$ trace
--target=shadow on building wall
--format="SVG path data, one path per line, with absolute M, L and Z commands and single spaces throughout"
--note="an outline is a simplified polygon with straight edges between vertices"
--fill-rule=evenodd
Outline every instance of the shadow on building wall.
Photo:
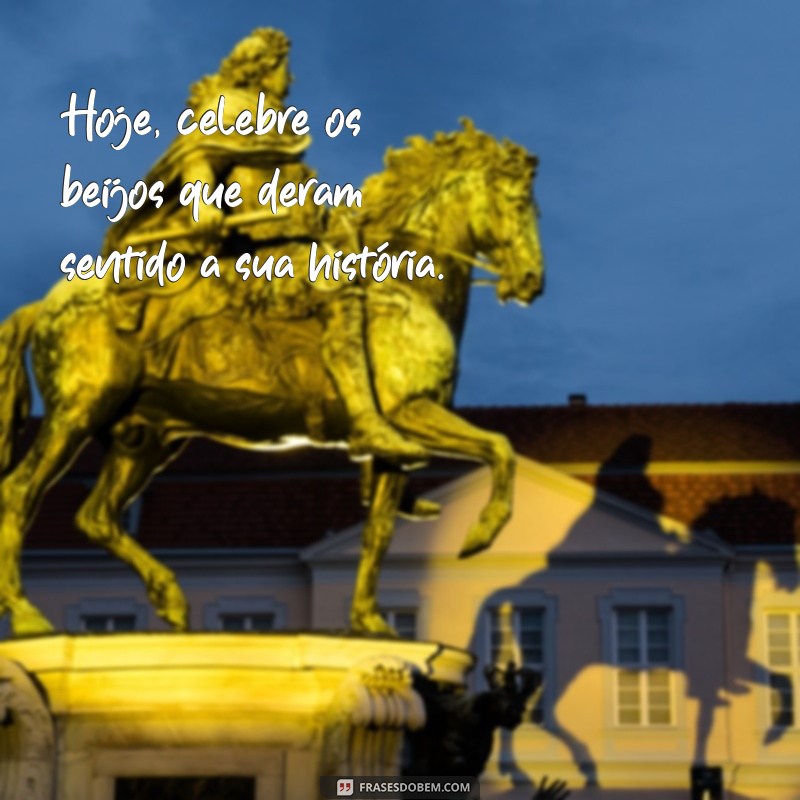
M 746 649 L 754 625 L 756 576 L 760 568 L 768 567 L 777 590 L 793 594 L 798 588 L 798 574 L 796 561 L 780 557 L 785 548 L 777 550 L 758 550 L 757 557 L 744 554 L 736 560 L 735 568 L 739 592 L 726 592 L 727 629 L 736 628 L 738 641 L 743 643 L 744 647 L 730 653 L 727 676 L 718 676 L 714 703 L 702 702 L 703 695 L 709 693 L 693 687 L 690 673 L 688 694 L 701 700 L 696 735 L 695 759 L 698 764 L 704 763 L 707 743 L 713 721 L 714 705 L 726 705 L 728 701 L 719 696 L 724 692 L 730 696 L 747 694 L 752 683 L 769 688 L 780 700 L 772 709 L 772 724 L 765 732 L 764 743 L 768 744 L 778 740 L 794 721 L 792 702 L 794 688 L 788 675 L 772 671 L 769 667 L 750 658 Z M 692 523 L 693 530 L 712 530 L 727 541 L 735 541 L 741 530 L 741 520 L 747 520 L 749 538 L 768 542 L 791 536 L 794 530 L 796 510 L 786 502 L 754 490 L 746 495 L 720 498 L 708 504 L 705 510 Z
M 733 664 L 719 672 L 702 669 L 702 659 L 684 657 L 672 666 L 673 671 L 684 672 L 688 696 L 698 702 L 693 761 L 695 765 L 705 765 L 715 710 L 728 704 L 726 696 L 748 693 L 753 682 L 780 690 L 784 698 L 791 696 L 792 687 L 788 677 L 771 672 L 763 665 L 749 659 L 746 653 L 730 653 Z M 580 631 L 594 646 L 583 648 L 584 658 L 557 665 L 554 675 L 545 674 L 545 700 L 552 713 L 545 715 L 545 729 L 566 746 L 587 787 L 599 787 L 597 765 L 589 743 L 583 741 L 572 731 L 569 719 L 556 719 L 554 710 L 573 682 L 583 671 L 592 666 L 614 666 L 614 657 L 603 648 L 596 601 L 569 620 L 560 612 L 554 637 L 574 635 L 571 631 Z M 602 465 L 596 479 L 596 489 L 601 492 L 623 497 L 645 512 L 640 524 L 651 526 L 671 543 L 676 541 L 675 535 L 662 527 L 659 516 L 665 507 L 664 497 L 646 475 L 653 443 L 648 436 L 634 435 L 624 440 Z M 597 550 L 597 510 L 608 507 L 597 494 L 594 501 L 574 524 L 559 545 L 548 553 L 548 567 L 532 572 L 517 584 L 497 590 L 483 602 L 473 628 L 470 649 L 485 658 L 485 648 L 480 638 L 488 615 L 509 597 L 509 592 L 531 590 L 563 584 L 565 579 L 558 574 L 564 553 L 580 551 L 590 553 Z M 725 526 L 740 517 L 768 519 L 770 535 L 793 529 L 795 510 L 786 502 L 755 492 L 746 496 L 726 497 L 709 504 L 690 526 L 695 530 L 712 530 L 725 539 L 731 531 Z M 755 577 L 760 562 L 753 559 L 737 566 L 740 590 L 734 607 L 728 606 L 729 624 L 747 628 L 736 638 L 746 646 L 752 625 L 751 617 Z M 499 770 L 523 784 L 533 782 L 516 761 L 513 746 L 514 733 L 500 737 Z M 796 565 L 787 572 L 786 563 L 766 559 L 781 590 L 794 591 L 798 584 Z M 779 722 L 767 731 L 765 742 L 775 741 L 786 728 L 788 708 L 781 708 Z M 602 798 L 644 798 L 647 792 L 603 791 Z M 667 577 L 657 588 L 671 589 Z M 729 791 L 725 797 L 747 799 Z M 557 647 L 556 641 L 550 641 L 544 647 Z M 684 640 L 682 651 L 692 645 Z

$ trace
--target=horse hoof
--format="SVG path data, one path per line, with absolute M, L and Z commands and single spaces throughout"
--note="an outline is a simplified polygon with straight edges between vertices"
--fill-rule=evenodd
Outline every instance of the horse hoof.
M 459 558 L 467 558 L 489 548 L 497 536 L 510 518 L 510 508 L 507 504 L 496 503 L 490 505 L 481 515 L 480 520 L 471 527 L 459 554 Z
M 397 633 L 383 618 L 380 614 L 351 615 L 351 632 L 360 634 L 387 636 L 393 638 L 399 638 Z
M 407 510 L 398 510 L 397 517 L 411 521 L 423 521 L 434 520 L 439 517 L 441 510 L 441 505 L 433 501 L 422 498 L 416 498 L 412 506 Z
M 482 516 L 481 521 L 473 525 L 470 529 L 459 553 L 459 558 L 464 559 L 472 556 L 489 548 L 500 529 L 495 526 L 489 526 Z
M 188 622 L 189 610 L 188 605 L 184 604 L 183 606 L 178 606 L 166 608 L 159 611 L 158 615 L 177 632 L 183 632 L 189 629 Z
M 174 578 L 158 585 L 154 585 L 147 591 L 158 616 L 166 622 L 176 631 L 184 631 L 188 629 L 188 623 L 189 607 L 184 594 Z
M 189 606 L 182 591 L 175 584 L 166 594 L 165 601 L 159 614 L 175 631 L 186 631 L 189 627 L 188 623 L 189 615 Z
M 11 625 L 14 637 L 26 637 L 50 634 L 54 632 L 54 628 L 51 624 L 36 608 L 26 601 L 11 610 Z
M 458 555 L 461 560 L 472 556 L 486 549 L 491 545 L 493 537 L 485 529 L 483 525 L 475 525 L 469 532 L 465 541 Z

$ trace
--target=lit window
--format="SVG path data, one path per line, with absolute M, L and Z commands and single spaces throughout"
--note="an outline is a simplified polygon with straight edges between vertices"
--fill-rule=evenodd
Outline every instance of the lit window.
M 794 683 L 800 679 L 800 612 L 772 613 L 767 615 L 767 643 L 770 695 L 770 721 L 773 726 L 782 727 L 794 727 L 796 718 Z
M 545 608 L 523 607 L 515 608 L 509 603 L 505 603 L 498 608 L 490 610 L 490 619 L 489 632 L 490 642 L 489 663 L 497 665 L 502 668 L 510 661 L 533 672 L 537 681 L 537 689 L 543 685 L 545 669 Z M 532 710 L 530 720 L 540 725 L 544 718 L 542 692 L 539 692 L 538 700 Z
M 669 725 L 673 724 L 671 668 L 674 662 L 672 625 L 672 608 L 615 608 L 614 618 L 615 622 L 614 658 L 617 666 L 616 683 L 616 716 L 618 724 L 648 726 Z
M 263 632 L 275 630 L 275 615 L 271 613 L 221 613 L 220 618 L 221 630 L 231 632 Z

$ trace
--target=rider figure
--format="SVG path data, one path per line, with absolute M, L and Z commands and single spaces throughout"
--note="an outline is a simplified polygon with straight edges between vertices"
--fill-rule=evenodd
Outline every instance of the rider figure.
M 282 180 L 304 181 L 314 173 L 301 161 L 311 139 L 288 131 L 280 135 L 273 130 L 263 135 L 220 134 L 202 135 L 197 129 L 177 138 L 147 176 L 146 183 L 162 179 L 166 187 L 164 206 L 144 214 L 130 213 L 110 229 L 105 245 L 105 251 L 150 229 L 173 229 L 178 233 L 169 241 L 170 249 L 197 257 L 211 253 L 225 257 L 237 252 L 252 252 L 278 242 L 307 248 L 310 241 L 322 239 L 322 210 L 311 204 L 291 207 L 290 213 L 271 217 L 267 207 L 258 205 L 257 190 L 280 167 Z M 365 344 L 365 315 L 363 289 L 345 281 L 319 281 L 303 286 L 323 327 L 321 355 L 350 417 L 350 451 L 353 456 L 375 455 L 389 460 L 408 463 L 426 459 L 426 449 L 404 438 L 379 412 L 373 391 Z M 222 62 L 218 74 L 205 77 L 193 85 L 189 102 L 197 120 L 206 108 L 216 109 L 221 95 L 225 97 L 224 123 L 229 126 L 244 108 L 255 112 L 259 92 L 265 92 L 265 106 L 281 111 L 292 80 L 288 62 L 290 42 L 282 32 L 262 27 L 240 42 Z M 234 231 L 224 227 L 225 213 L 213 205 L 200 205 L 198 223 L 191 225 L 190 210 L 178 204 L 176 188 L 198 180 L 214 188 L 221 183 L 239 182 L 243 201 L 232 213 L 259 217 Z M 272 282 L 271 296 L 280 307 L 282 291 L 293 294 L 285 279 Z M 119 289 L 117 298 L 125 293 L 142 294 L 129 285 Z M 135 330 L 142 317 L 128 323 L 128 330 Z M 192 228 L 192 236 L 180 239 L 179 233 Z M 126 327 L 124 315 L 119 317 L 121 329 Z M 300 274 L 289 282 L 305 280 Z

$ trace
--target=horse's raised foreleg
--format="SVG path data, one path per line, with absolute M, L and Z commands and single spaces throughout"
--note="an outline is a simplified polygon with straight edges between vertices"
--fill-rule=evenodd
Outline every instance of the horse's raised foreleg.
M 354 632 L 396 635 L 395 631 L 386 623 L 379 611 L 377 600 L 377 584 L 382 560 L 391 541 L 397 511 L 407 480 L 404 474 L 386 470 L 375 475 L 369 516 L 363 532 L 361 552 L 350 616 L 350 627 Z
M 152 432 L 145 431 L 143 441 L 132 447 L 116 438 L 102 466 L 98 480 L 89 496 L 79 510 L 75 520 L 77 527 L 93 541 L 107 549 L 109 553 L 131 566 L 143 580 L 150 601 L 158 615 L 177 630 L 185 630 L 188 625 L 188 605 L 172 571 L 154 557 L 131 537 L 121 524 L 121 514 L 127 506 L 146 486 L 153 474 L 179 453 L 181 448 L 163 446 Z M 129 432 L 135 435 L 141 434 L 141 427 Z
M 470 528 L 459 555 L 463 558 L 477 553 L 489 547 L 510 518 L 512 506 L 515 459 L 513 449 L 505 436 L 477 428 L 429 398 L 417 398 L 391 412 L 389 418 L 399 429 L 425 446 L 432 452 L 443 455 L 480 461 L 489 465 L 492 471 L 492 486 L 490 500 L 481 512 L 479 520 Z
M 0 484 L 0 613 L 10 613 L 12 631 L 17 637 L 52 632 L 52 625 L 25 597 L 22 591 L 20 572 L 20 556 L 23 539 L 44 493 L 68 466 L 86 442 L 89 434 L 86 419 L 82 411 L 75 410 L 68 413 L 46 416 L 30 449 L 20 463 Z

